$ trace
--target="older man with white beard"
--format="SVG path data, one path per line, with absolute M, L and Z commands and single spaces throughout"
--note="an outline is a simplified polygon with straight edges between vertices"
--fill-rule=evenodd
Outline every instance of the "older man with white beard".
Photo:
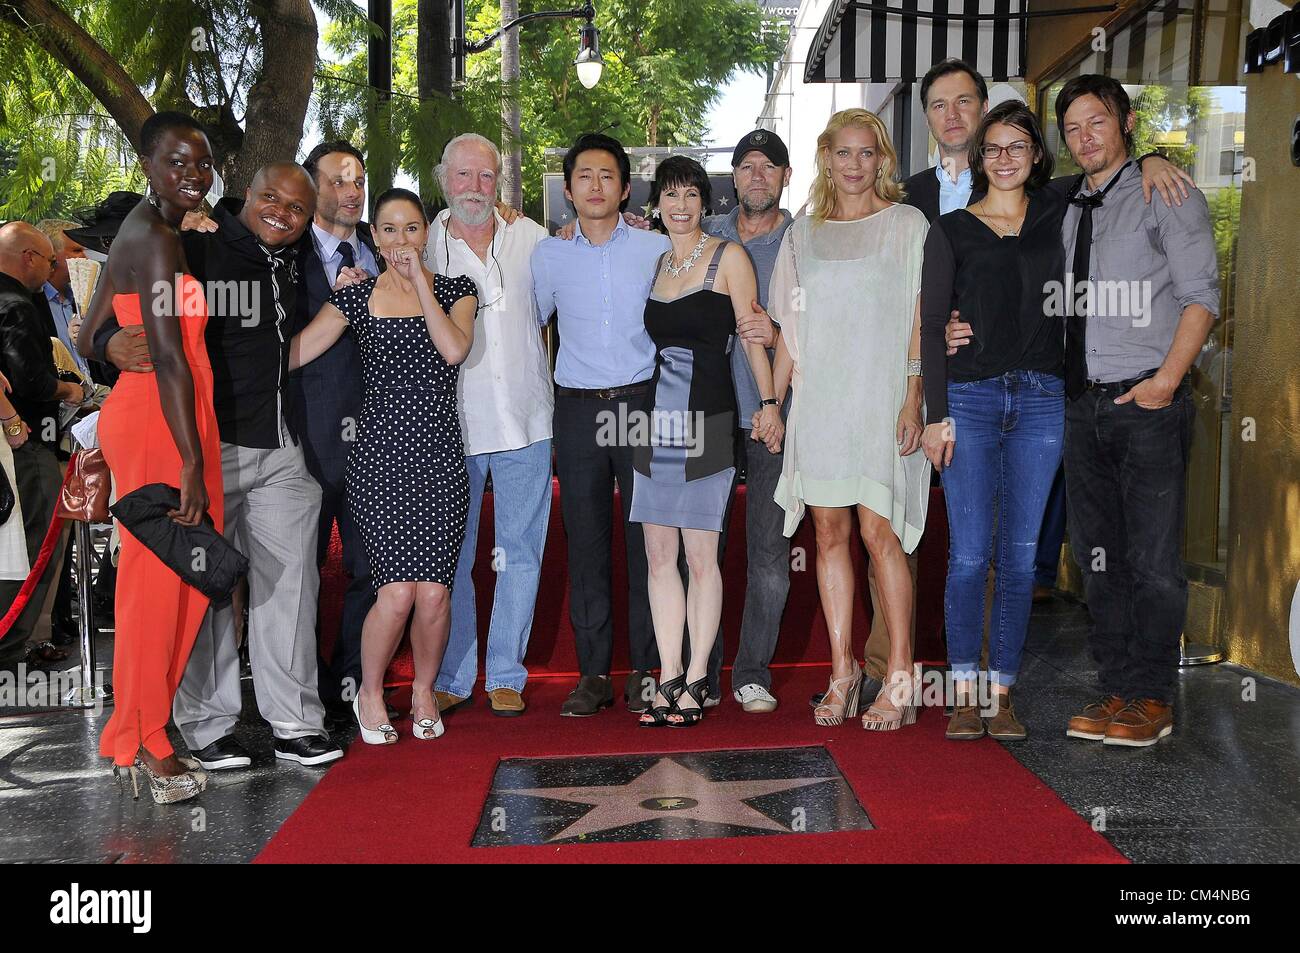
M 448 143 L 436 173 L 449 207 L 437 216 L 431 228 L 430 265 L 439 274 L 471 277 L 479 290 L 479 312 L 472 350 L 460 369 L 458 401 L 471 497 L 465 537 L 453 586 L 451 632 L 437 684 L 437 704 L 444 713 L 469 699 L 477 674 L 477 615 L 471 574 L 477 550 L 478 524 L 486 478 L 492 474 L 495 537 L 492 566 L 497 576 L 487 649 L 485 686 L 494 714 L 515 717 L 525 710 L 522 692 L 528 675 L 523 662 L 529 638 L 550 511 L 553 396 L 546 351 L 537 320 L 530 261 L 535 246 L 549 234 L 544 227 L 521 215 L 509 223 L 496 209 L 501 157 L 494 143 L 477 134 L 464 134 Z

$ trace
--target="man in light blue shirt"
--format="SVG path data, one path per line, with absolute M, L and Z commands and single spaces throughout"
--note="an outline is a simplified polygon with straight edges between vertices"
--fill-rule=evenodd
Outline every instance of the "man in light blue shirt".
M 667 236 L 628 227 L 621 217 L 630 193 L 630 162 L 621 144 L 611 137 L 589 133 L 580 137 L 564 158 L 565 196 L 574 206 L 579 228 L 574 241 L 545 238 L 530 259 L 539 320 L 545 325 L 555 312 L 560 339 L 555 375 L 554 443 L 568 553 L 571 622 L 575 633 L 581 678 L 560 711 L 564 716 L 589 716 L 614 703 L 609 676 L 613 650 L 612 538 L 614 482 L 619 486 L 629 587 L 628 622 L 631 668 L 623 695 L 630 711 L 645 711 L 655 691 L 651 670 L 659 666 L 649 606 L 647 563 L 641 524 L 628 522 L 632 483 L 632 446 L 618 428 L 639 405 L 654 373 L 656 349 L 644 326 L 644 307 L 654 281 L 657 261 L 670 246 Z
M 68 349 L 81 373 L 88 379 L 90 375 L 88 362 L 78 354 L 71 332 L 73 326 L 79 322 L 79 315 L 72 291 L 67 261 L 71 258 L 86 258 L 85 249 L 66 235 L 65 229 L 79 227 L 74 222 L 59 220 L 43 220 L 35 226 L 50 239 L 58 262 L 49 280 L 44 284 L 40 293 L 44 296 L 58 337 Z

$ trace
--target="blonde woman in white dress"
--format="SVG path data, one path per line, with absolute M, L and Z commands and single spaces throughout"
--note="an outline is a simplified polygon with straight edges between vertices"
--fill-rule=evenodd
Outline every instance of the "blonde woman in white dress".
M 920 375 L 919 300 L 923 244 L 928 226 L 923 213 L 900 202 L 896 155 L 881 121 L 867 110 L 849 109 L 835 114 L 818 140 L 817 177 L 810 192 L 809 213 L 792 224 L 784 238 L 770 286 L 770 310 L 782 327 L 774 371 L 778 399 L 793 385 L 782 476 L 773 497 L 786 510 L 785 535 L 793 535 L 807 508 L 816 527 L 818 588 L 831 639 L 832 677 L 815 717 L 818 724 L 837 725 L 857 714 L 863 674 L 853 652 L 851 630 L 855 581 L 851 556 L 853 513 L 875 569 L 890 642 L 888 678 L 861 720 L 868 730 L 890 730 L 915 722 L 916 693 L 910 637 L 914 592 L 906 555 L 915 550 L 925 525 L 931 464 L 919 450 L 923 416 Z

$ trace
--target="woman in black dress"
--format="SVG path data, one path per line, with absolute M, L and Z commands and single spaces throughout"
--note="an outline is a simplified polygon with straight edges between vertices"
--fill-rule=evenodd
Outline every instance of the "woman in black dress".
M 291 370 L 314 359 L 332 345 L 350 323 L 358 338 L 362 365 L 364 395 L 356 442 L 347 462 L 347 496 L 371 566 L 377 600 L 365 619 L 362 638 L 362 683 L 353 704 L 364 742 L 393 744 L 398 738 L 386 715 L 382 681 L 413 609 L 411 639 L 415 670 L 411 711 L 414 737 L 423 740 L 439 737 L 444 730 L 432 691 L 448 638 L 451 587 L 466 525 L 469 495 L 456 402 L 458 367 L 470 351 L 478 299 L 472 279 L 436 275 L 423 263 L 429 225 L 420 198 L 404 189 L 391 189 L 378 196 L 373 216 L 377 247 L 389 267 L 379 276 L 339 289 L 291 345 Z
M 693 159 L 674 155 L 658 165 L 650 200 L 673 245 L 659 260 L 644 323 L 657 348 L 656 366 L 643 411 L 646 439 L 633 441 L 634 482 L 629 521 L 642 523 L 648 562 L 650 604 L 662 669 L 656 698 L 639 723 L 645 727 L 690 726 L 701 721 L 708 684 L 707 667 L 720 622 L 723 586 L 718 560 L 719 541 L 735 474 L 736 402 L 729 355 L 732 345 L 744 348 L 764 403 L 752 437 L 765 442 L 772 453 L 778 451 L 783 430 L 778 401 L 773 397 L 772 370 L 761 344 L 734 341 L 738 319 L 748 316 L 757 294 L 754 268 L 742 246 L 705 235 L 700 222 L 711 201 L 707 172 Z M 679 548 L 685 550 L 690 585 L 685 590 L 678 569 Z M 684 626 L 690 631 L 690 666 L 682 672 Z

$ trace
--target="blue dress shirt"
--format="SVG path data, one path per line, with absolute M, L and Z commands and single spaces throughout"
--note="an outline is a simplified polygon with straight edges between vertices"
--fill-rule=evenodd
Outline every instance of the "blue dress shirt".
M 75 304 L 70 294 L 65 300 L 60 293 L 50 282 L 46 282 L 42 289 L 48 301 L 51 314 L 60 340 L 65 344 L 83 375 L 89 378 L 90 372 L 86 359 L 81 357 L 71 339 L 70 332 L 70 323 L 77 312 Z
M 343 263 L 343 255 L 338 251 L 344 240 L 321 228 L 313 222 L 311 228 L 318 255 L 325 270 L 329 285 L 333 287 Z M 354 263 L 373 277 L 379 274 L 378 264 L 373 254 L 367 246 L 361 242 L 354 230 L 349 242 L 353 249 Z
M 657 261 L 671 246 L 667 235 L 628 227 L 620 215 L 609 241 L 595 246 L 583 235 L 580 222 L 572 242 L 552 237 L 542 240 L 532 254 L 531 267 L 539 322 L 545 325 L 556 312 L 560 336 L 554 381 L 561 386 L 585 389 L 613 388 L 650 379 L 655 369 L 656 347 L 644 327 L 644 306 L 654 283 Z
M 942 165 L 934 167 L 939 183 L 939 200 L 940 214 L 946 214 L 953 211 L 966 208 L 970 200 L 972 191 L 971 174 L 969 167 L 963 170 L 954 184 Z

